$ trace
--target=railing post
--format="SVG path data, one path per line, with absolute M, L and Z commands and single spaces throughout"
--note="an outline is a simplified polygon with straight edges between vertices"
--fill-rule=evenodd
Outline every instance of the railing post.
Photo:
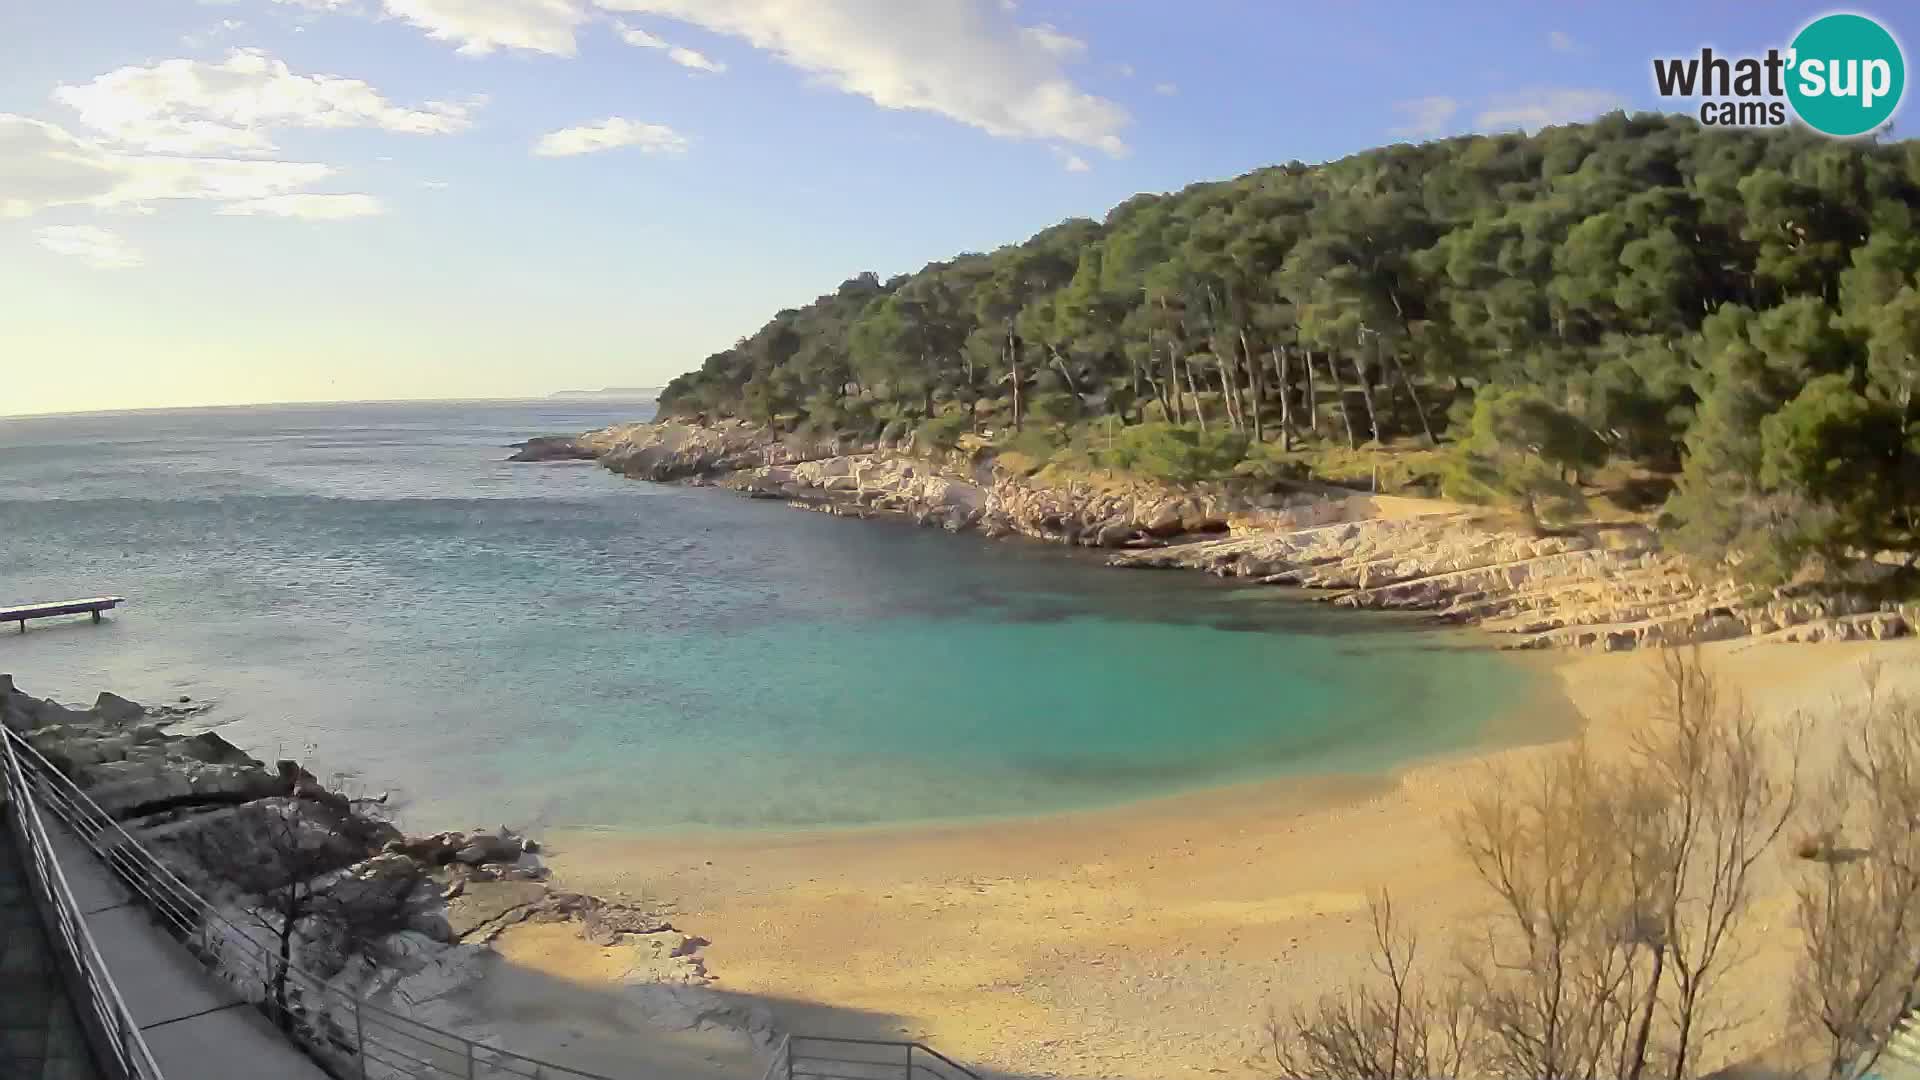
M 361 997 L 356 994 L 353 999 L 354 1005 L 354 1015 L 356 1027 L 356 1038 L 357 1056 L 360 1080 L 367 1080 L 367 1067 L 364 1032 L 364 1020 Z
M 790 1035 L 785 1042 L 786 1058 L 786 1080 L 794 1080 L 794 1047 L 792 1039 Z
M 465 1040 L 466 1070 L 466 1080 L 474 1080 L 476 1064 L 475 1059 L 475 1044 L 470 1040 Z
M 913 1055 L 914 1045 L 910 1043 L 906 1046 L 905 1061 L 905 1066 L 903 1074 L 903 1080 L 912 1080 L 913 1062 Z

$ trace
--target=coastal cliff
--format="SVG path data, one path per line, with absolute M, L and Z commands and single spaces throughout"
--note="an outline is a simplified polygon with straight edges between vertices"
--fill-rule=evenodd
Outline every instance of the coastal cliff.
M 610 470 L 639 479 L 715 486 L 845 517 L 891 516 L 945 529 L 1110 549 L 1113 567 L 1193 569 L 1252 582 L 1312 590 L 1312 598 L 1344 607 L 1406 611 L 1495 633 L 1500 648 L 1631 649 L 1642 645 L 1756 637 L 1784 641 L 1884 639 L 1920 631 L 1920 605 L 1894 605 L 1855 593 L 1822 593 L 1804 587 L 1762 591 L 1727 580 L 1705 580 L 1664 549 L 1655 529 L 1613 523 L 1540 536 L 1455 504 L 1314 487 L 1290 493 L 1253 493 L 1217 483 L 1184 488 L 1119 477 L 1030 475 L 965 451 L 920 453 L 911 445 L 861 445 L 780 435 L 743 420 L 700 425 L 674 421 L 620 425 L 572 437 L 535 440 L 541 458 L 592 458 Z
M 177 735 L 166 730 L 199 714 L 200 706 L 147 707 L 106 692 L 86 710 L 27 695 L 0 674 L 0 719 L 211 906 L 214 914 L 176 913 L 195 925 L 179 927 L 210 969 L 274 1013 L 275 955 L 289 958 L 296 977 L 282 980 L 286 1028 L 307 1051 L 338 1074 L 397 1080 L 412 1073 L 354 1055 L 355 998 L 486 1046 L 512 1050 L 484 1011 L 471 1006 L 502 963 L 491 942 L 518 923 L 566 923 L 587 941 L 633 958 L 619 991 L 618 1009 L 625 1021 L 666 1031 L 731 1030 L 747 1052 L 772 1044 L 774 1019 L 765 1009 L 741 1007 L 714 991 L 701 952 L 708 942 L 673 927 L 658 911 L 561 889 L 550 881 L 537 842 L 504 827 L 416 836 L 403 834 L 378 810 L 382 799 L 356 798 L 323 784 L 291 760 L 269 767 L 211 731 Z

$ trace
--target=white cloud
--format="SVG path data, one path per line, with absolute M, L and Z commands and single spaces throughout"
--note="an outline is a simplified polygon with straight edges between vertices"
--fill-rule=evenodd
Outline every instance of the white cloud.
M 1550 48 L 1557 52 L 1573 52 L 1577 45 L 1571 35 L 1563 31 L 1555 30 L 1548 33 L 1547 40 Z
M 1015 20 L 1016 5 L 1001 0 L 764 0 L 379 0 L 386 15 L 408 22 L 472 55 L 510 47 L 570 57 L 577 52 L 577 31 L 600 11 L 659 15 L 744 40 L 837 89 L 866 97 L 884 108 L 930 111 L 1001 137 L 1064 140 L 1119 156 L 1128 151 L 1120 133 L 1131 120 L 1122 105 L 1084 91 L 1065 75 L 1062 65 L 1085 54 L 1085 44 L 1046 25 L 1021 27 Z M 652 33 L 616 23 L 616 33 L 630 45 L 668 49 L 670 58 L 694 70 L 721 71 L 720 64 L 691 49 L 678 50 Z M 320 10 L 356 10 L 345 0 L 280 0 Z
M 1179 88 L 1175 83 L 1169 82 L 1159 82 L 1153 88 L 1155 93 L 1164 96 L 1176 96 L 1179 92 Z
M 1042 24 L 1021 28 L 1020 33 L 1025 41 L 1053 55 L 1066 59 L 1076 59 L 1086 54 L 1087 46 L 1085 42 L 1062 32 L 1050 24 Z
M 434 180 L 429 179 L 420 181 L 420 187 L 427 190 L 442 190 L 447 189 L 450 185 L 448 181 Z
M 1063 73 L 1063 57 L 1017 24 L 1002 5 L 986 0 L 803 0 L 596 0 L 601 8 L 669 17 L 714 32 L 741 38 L 837 89 L 865 97 L 885 108 L 930 111 L 1001 137 L 1061 140 L 1119 155 L 1127 151 L 1120 133 L 1130 120 L 1124 107 L 1081 90 Z
M 714 61 L 697 51 L 687 48 L 675 46 L 668 50 L 669 58 L 680 66 L 696 70 L 717 73 L 726 71 L 725 65 Z
M 311 220 L 341 220 L 382 214 L 386 210 L 379 200 L 370 195 L 357 193 L 335 194 L 309 193 L 292 193 L 230 203 L 216 211 L 222 215 L 270 216 Z
M 1116 66 L 1114 70 L 1117 74 L 1123 78 L 1133 78 L 1136 73 L 1135 67 L 1131 64 L 1122 63 Z
M 331 166 L 313 163 L 129 154 L 107 150 L 95 141 L 73 135 L 56 125 L 21 116 L 0 113 L 0 217 L 25 217 L 45 208 L 73 205 L 123 209 L 158 200 L 185 199 L 226 201 L 261 198 L 297 190 L 333 174 Z
M 1394 103 L 1393 109 L 1403 116 L 1405 123 L 1387 130 L 1390 135 L 1424 139 L 1440 136 L 1447 131 L 1453 118 L 1460 108 L 1460 103 L 1454 98 L 1443 96 L 1430 96 Z
M 571 156 L 635 145 L 648 154 L 679 154 L 686 150 L 689 140 L 666 125 L 644 123 L 618 117 L 611 117 L 597 123 L 567 128 L 545 134 L 536 144 L 533 151 L 538 156 Z
M 665 51 L 669 59 L 683 67 L 695 70 L 716 73 L 725 72 L 726 64 L 714 61 L 696 50 L 675 45 L 644 30 L 630 26 L 623 22 L 615 21 L 615 33 L 628 44 L 638 47 Z
M 382 0 L 386 13 L 423 29 L 434 39 L 458 43 L 459 53 L 481 56 L 500 48 L 521 49 L 568 57 L 576 54 L 575 30 L 591 17 L 584 4 L 576 0 Z
M 1494 130 L 1519 129 L 1530 132 L 1549 126 L 1585 121 L 1607 112 L 1625 107 L 1625 100 L 1613 90 L 1566 88 L 1537 88 L 1510 94 L 1496 95 L 1475 118 L 1475 127 Z
M 484 55 L 503 48 L 526 50 L 562 56 L 576 55 L 576 30 L 593 17 L 586 0 L 368 0 L 364 5 L 358 0 L 274 0 L 281 4 L 314 13 L 372 15 L 404 21 L 426 32 L 432 38 L 456 44 L 459 52 L 470 55 Z
M 147 67 L 127 66 L 100 76 L 85 84 L 59 86 L 53 97 L 76 110 L 83 124 L 118 142 L 147 151 L 190 154 L 214 151 L 262 152 L 274 149 L 269 133 L 272 128 L 297 127 L 320 128 L 373 127 L 404 133 L 444 135 L 470 126 L 470 105 L 432 102 L 418 109 L 395 106 L 365 81 L 326 75 L 297 75 L 284 63 L 256 49 L 235 50 L 220 64 L 173 58 Z
M 60 255 L 78 259 L 90 266 L 102 269 L 119 269 L 139 266 L 143 260 L 139 252 L 129 247 L 121 236 L 108 230 L 86 225 L 58 225 L 43 227 L 35 232 L 39 246 Z
M 666 49 L 670 47 L 668 42 L 642 29 L 631 26 L 623 22 L 616 21 L 615 26 L 616 34 L 626 43 L 636 47 L 656 49 Z

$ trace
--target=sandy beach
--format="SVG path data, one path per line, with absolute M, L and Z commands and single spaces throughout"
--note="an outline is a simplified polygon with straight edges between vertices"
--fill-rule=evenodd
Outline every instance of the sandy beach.
M 1523 763 L 1581 726 L 1600 747 L 1619 746 L 1636 724 L 1633 707 L 1648 682 L 1651 653 L 1562 655 L 1544 660 L 1583 726 L 1532 705 L 1502 719 L 1501 750 L 1418 765 L 1393 776 L 1277 781 L 1034 820 L 785 835 L 716 833 L 640 836 L 573 832 L 550 838 L 555 874 L 574 888 L 667 904 L 680 928 L 712 939 L 705 958 L 719 988 L 769 1006 L 784 1027 L 817 1033 L 922 1039 L 955 1057 L 1012 1076 L 1145 1078 L 1190 1075 L 1261 1076 L 1266 1019 L 1366 973 L 1368 890 L 1389 885 L 1404 916 L 1420 931 L 1428 965 L 1444 970 L 1452 934 L 1485 910 L 1486 894 L 1456 848 L 1453 817 L 1493 764 Z M 1920 691 L 1920 641 L 1814 645 L 1727 643 L 1706 648 L 1707 661 L 1772 721 L 1830 714 L 1837 700 L 1859 692 L 1861 663 L 1879 660 L 1887 685 Z M 507 933 L 498 945 L 511 965 L 588 989 L 619 978 L 620 956 L 549 928 L 529 925 Z M 1729 1059 L 1778 1040 L 1783 980 L 1748 979 L 1753 1020 L 1718 1050 Z M 1791 960 L 1790 894 L 1776 872 L 1754 919 L 1768 939 L 1751 963 L 1779 972 Z M 708 1053 L 715 1076 L 740 1067 L 737 1054 Z

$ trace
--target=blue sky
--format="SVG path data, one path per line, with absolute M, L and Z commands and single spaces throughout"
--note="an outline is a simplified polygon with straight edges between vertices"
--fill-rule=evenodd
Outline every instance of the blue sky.
M 1121 199 L 1296 158 L 1317 162 L 1390 141 L 1585 119 L 1613 107 L 1654 108 L 1649 58 L 1715 48 L 1737 54 L 1782 44 L 1825 5 L 1292 3 L 1233 0 L 247 0 L 68 0 L 0 6 L 0 413 L 295 400 L 542 395 L 559 389 L 658 384 L 758 326 L 774 309 L 806 302 L 859 270 L 896 274 L 963 250 L 987 250 L 1072 215 L 1098 216 Z M 1910 41 L 1920 18 L 1885 3 L 1861 8 Z

